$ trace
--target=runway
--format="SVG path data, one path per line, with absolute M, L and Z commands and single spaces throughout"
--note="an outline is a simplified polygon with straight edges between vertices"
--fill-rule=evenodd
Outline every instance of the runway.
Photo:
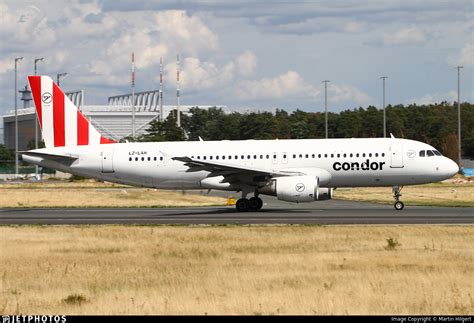
M 0 225 L 23 224 L 143 224 L 190 224 L 194 225 L 205 224 L 315 224 L 325 225 L 350 224 L 474 224 L 474 208 L 451 208 L 407 206 L 401 211 L 394 210 L 393 206 L 349 201 L 332 200 L 328 201 L 305 204 L 292 204 L 270 201 L 260 212 L 237 213 L 234 207 L 165 208 L 120 208 L 86 209 L 73 208 L 65 209 L 30 209 L 26 208 L 0 209 Z

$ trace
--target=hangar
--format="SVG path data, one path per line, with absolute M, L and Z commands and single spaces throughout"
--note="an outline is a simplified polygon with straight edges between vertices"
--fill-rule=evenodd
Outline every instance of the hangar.
M 75 104 L 97 129 L 103 135 L 113 140 L 118 141 L 131 136 L 132 132 L 132 94 L 126 94 L 109 97 L 106 105 L 84 105 L 84 91 L 77 91 L 67 92 L 66 94 L 71 100 Z M 136 137 L 144 134 L 150 122 L 160 117 L 159 92 L 158 90 L 135 93 L 135 119 Z M 17 110 L 18 116 L 18 141 L 19 151 L 28 150 L 28 146 L 34 145 L 35 135 L 35 111 L 31 101 L 31 92 L 26 88 L 20 91 L 23 104 L 23 108 Z M 3 134 L 5 146 L 10 149 L 15 149 L 15 110 L 11 110 L 2 116 L 4 125 Z M 180 105 L 180 111 L 183 113 L 188 113 L 189 109 L 193 107 L 204 109 L 215 106 L 225 109 L 227 107 L 220 105 Z M 170 112 L 176 110 L 176 105 L 163 105 L 163 118 L 166 118 Z M 40 137 L 42 133 L 38 130 Z

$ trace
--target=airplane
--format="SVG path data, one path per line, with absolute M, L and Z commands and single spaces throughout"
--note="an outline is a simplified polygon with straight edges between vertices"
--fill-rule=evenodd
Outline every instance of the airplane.
M 240 192 L 242 197 L 236 202 L 236 209 L 241 212 L 261 210 L 263 203 L 260 195 L 276 196 L 279 200 L 298 203 L 332 199 L 335 187 L 392 187 L 395 210 L 403 210 L 404 204 L 400 199 L 402 186 L 436 182 L 451 178 L 459 169 L 457 164 L 426 143 L 406 139 L 392 138 L 309 139 L 213 141 L 157 142 L 134 142 L 118 143 L 101 135 L 49 76 L 29 76 L 28 78 L 46 148 L 21 152 L 24 161 L 37 165 L 89 178 L 136 186 L 164 189 L 210 189 Z

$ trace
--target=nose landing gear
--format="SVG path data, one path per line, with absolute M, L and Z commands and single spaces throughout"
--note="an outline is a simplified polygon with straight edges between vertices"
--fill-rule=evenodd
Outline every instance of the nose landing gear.
M 398 187 L 399 186 L 395 186 L 392 188 L 393 194 L 393 196 L 395 200 L 394 207 L 397 210 L 402 210 L 404 207 L 404 203 L 398 199 L 402 196 L 401 193 L 400 194 L 402 188 Z

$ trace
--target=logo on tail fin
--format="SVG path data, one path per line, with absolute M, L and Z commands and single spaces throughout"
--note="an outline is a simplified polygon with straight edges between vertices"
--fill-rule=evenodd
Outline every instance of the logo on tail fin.
M 47 92 L 45 92 L 44 94 L 43 92 L 42 98 L 42 102 L 46 104 L 47 104 L 51 103 L 52 97 L 51 93 Z
M 54 82 L 50 77 L 44 76 L 29 76 L 28 78 L 36 108 L 38 119 L 42 132 L 46 147 L 49 148 L 55 147 L 108 144 L 116 142 L 102 136 L 89 121 L 77 108 L 58 86 Z

